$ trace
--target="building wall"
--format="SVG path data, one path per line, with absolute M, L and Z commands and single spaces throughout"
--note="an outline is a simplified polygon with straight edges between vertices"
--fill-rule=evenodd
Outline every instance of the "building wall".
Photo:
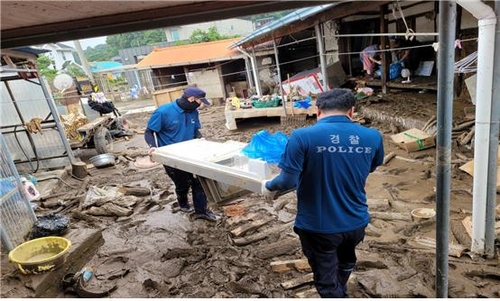
M 48 50 L 50 50 L 50 52 L 45 53 L 45 55 L 54 61 L 54 65 L 55 69 L 60 70 L 62 69 L 62 66 L 65 61 L 71 61 L 75 62 L 75 59 L 73 55 L 73 50 L 71 49 L 67 49 L 61 48 L 58 46 L 54 44 L 46 44 L 41 47 Z
M 223 83 L 221 79 L 221 71 L 219 66 L 217 68 L 201 70 L 202 71 L 189 71 L 188 69 L 187 75 L 188 85 L 195 85 L 206 92 L 207 98 L 215 100 L 216 99 L 220 99 L 225 97 L 224 92 L 224 87 Z
M 210 27 L 216 27 L 219 34 L 224 35 L 239 35 L 244 36 L 253 32 L 253 25 L 251 21 L 240 19 L 225 19 L 227 20 L 222 20 L 192 24 L 180 26 L 165 28 L 165 31 L 168 41 L 172 41 L 185 40 L 189 39 L 192 34 L 195 30 L 200 29 L 207 32 Z

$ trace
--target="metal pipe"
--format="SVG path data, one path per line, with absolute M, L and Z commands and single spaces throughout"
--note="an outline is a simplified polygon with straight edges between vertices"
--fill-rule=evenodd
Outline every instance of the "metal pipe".
M 331 36 L 334 37 L 372 37 L 391 36 L 407 36 L 410 34 L 404 33 L 367 33 L 365 34 L 336 34 Z M 409 35 L 414 36 L 439 36 L 439 33 L 431 32 L 426 33 L 416 32 L 417 33 L 412 33 Z
M 255 53 L 255 49 L 252 45 L 252 57 L 254 64 L 254 74 L 256 78 L 256 84 L 255 82 L 257 93 L 257 94 L 260 98 L 262 95 L 262 91 L 260 82 L 259 71 L 258 66 L 257 57 Z
M 259 97 L 261 96 L 260 82 L 257 73 L 257 69 L 256 65 L 255 58 L 248 53 L 240 46 L 236 47 L 239 51 L 250 59 L 252 66 L 252 72 L 254 80 L 254 83 L 256 88 L 256 92 Z
M 53 156 L 49 156 L 49 157 L 36 158 L 40 161 L 50 160 L 53 159 L 64 158 L 68 157 L 65 155 L 57 155 Z M 16 160 L 15 163 L 18 164 L 25 163 L 29 163 L 32 161 L 26 160 Z
M 244 60 L 245 61 L 246 75 L 248 79 L 249 83 L 249 87 L 252 88 L 255 86 L 253 77 L 250 64 L 249 61 L 250 59 L 247 57 L 245 57 Z
M 82 66 L 82 67 L 90 80 L 91 80 L 92 83 L 95 84 L 95 81 L 92 73 L 84 54 L 80 43 L 79 40 L 74 40 L 73 42 L 77 51 L 77 53 L 80 59 Z
M 439 40 L 440 45 L 438 55 L 438 62 L 439 66 L 438 71 L 437 133 L 436 176 L 436 207 L 437 211 L 436 228 L 436 297 L 440 298 L 444 298 L 448 297 L 448 276 L 449 230 L 450 192 L 451 184 L 451 142 L 453 103 L 454 93 L 453 89 L 454 77 L 454 47 L 456 27 L 456 5 L 455 1 L 440 1 L 439 12 Z
M 58 112 L 51 94 L 48 92 L 47 85 L 45 78 L 41 77 L 40 80 L 42 90 L 45 97 L 48 105 L 53 117 L 59 134 L 63 145 L 66 150 L 69 160 L 72 165 L 77 162 L 70 146 L 59 118 Z
M 482 254 L 485 252 L 485 247 L 487 211 L 487 199 L 491 189 L 497 189 L 489 185 L 491 172 L 490 168 L 491 164 L 496 164 L 497 160 L 496 152 L 491 158 L 491 147 L 493 147 L 491 138 L 492 120 L 492 112 L 493 64 L 490 59 L 494 56 L 495 38 L 495 28 L 497 21 L 495 14 L 491 7 L 478 0 L 460 0 L 456 2 L 478 19 L 478 56 L 477 63 L 476 104 L 475 122 L 473 187 L 472 240 L 471 252 Z
M 280 67 L 279 62 L 278 54 L 278 50 L 277 48 L 275 39 L 273 37 L 273 46 L 275 54 L 276 67 L 278 75 L 279 87 L 279 95 L 282 95 L 282 83 Z
M 498 165 L 495 159 L 498 155 L 498 149 L 500 125 L 500 41 L 500 24 L 497 22 L 500 15 L 500 2 L 495 2 L 495 11 L 497 18 L 494 53 L 492 99 L 497 101 L 492 101 L 491 116 L 490 140 L 489 155 L 488 176 L 486 205 L 485 252 L 488 257 L 495 257 L 495 221 L 496 193 L 497 173 Z
M 138 87 L 141 88 L 142 88 L 142 84 L 138 74 L 138 71 L 137 70 L 133 70 L 133 73 L 137 82 Z
M 11 128 L 22 127 L 22 128 L 18 130 L 2 131 L 3 134 L 11 134 L 15 132 L 27 132 L 28 130 L 26 129 L 24 124 L 16 124 L 12 125 L 0 127 L 1 130 Z M 44 129 L 51 129 L 55 126 L 54 125 L 53 121 L 42 121 L 41 124 L 41 128 Z
M 320 61 L 321 72 L 323 77 L 323 80 L 322 84 L 323 88 L 323 92 L 329 91 L 328 90 L 328 78 L 326 68 L 326 61 L 324 51 L 324 44 L 322 31 L 319 24 L 315 25 L 316 38 L 318 46 Z

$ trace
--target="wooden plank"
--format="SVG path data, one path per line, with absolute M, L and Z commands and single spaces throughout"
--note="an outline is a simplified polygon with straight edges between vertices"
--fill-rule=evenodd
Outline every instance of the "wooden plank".
M 421 246 L 434 250 L 436 249 L 436 240 L 432 238 L 420 236 L 417 236 L 413 241 L 415 243 L 420 246 Z M 463 253 L 467 248 L 459 244 L 449 244 L 448 251 L 450 256 L 454 256 L 455 257 L 460 258 Z M 412 241 L 411 240 L 409 245 L 413 245 Z
M 402 156 L 396 155 L 395 158 L 401 160 L 413 163 L 421 164 L 426 165 L 433 164 L 430 162 L 428 162 L 414 159 L 408 158 Z
M 224 114 L 225 115 L 226 123 L 225 125 L 228 130 L 237 130 L 236 119 L 244 119 L 258 117 L 286 117 L 283 106 L 264 108 L 254 108 L 244 109 L 242 108 L 234 110 L 230 109 L 230 106 L 226 106 Z M 317 114 L 317 109 L 313 102 L 308 109 L 293 108 L 292 102 L 286 104 L 288 110 L 294 109 L 294 115 L 302 115 L 303 119 L 307 115 L 312 116 Z
M 281 283 L 280 285 L 281 285 L 283 289 L 288 290 L 305 284 L 314 282 L 313 281 L 313 273 L 309 273 L 307 274 L 302 276 L 298 278 L 292 279 Z
M 254 242 L 259 241 L 274 233 L 283 231 L 291 227 L 289 226 L 293 225 L 294 221 L 293 221 L 273 227 L 270 228 L 265 231 L 261 232 L 248 236 L 240 238 L 237 238 L 233 239 L 233 243 L 238 246 L 242 246 L 247 245 Z
M 80 132 L 85 132 L 95 128 L 111 120 L 111 118 L 106 116 L 107 117 L 99 117 L 97 118 L 93 121 L 89 123 L 84 125 L 77 129 L 79 133 Z
M 411 222 L 412 220 L 411 216 L 409 213 L 389 212 L 370 212 L 370 217 L 375 218 L 386 220 L 396 220 L 407 221 Z
M 386 208 L 390 207 L 389 200 L 387 199 L 367 199 L 367 204 L 370 209 L 381 208 Z
M 268 216 L 263 219 L 257 220 L 251 222 L 238 227 L 237 228 L 230 231 L 230 232 L 233 236 L 238 237 L 252 230 L 253 230 L 257 229 L 271 221 L 275 219 L 272 217 Z
M 276 258 L 283 255 L 291 255 L 296 254 L 298 250 L 300 250 L 301 245 L 299 239 L 295 238 L 288 238 L 286 239 L 281 239 L 273 243 L 267 244 L 262 247 L 258 246 L 260 247 L 255 251 L 255 256 L 261 259 Z
M 311 268 L 307 260 L 308 259 L 302 258 L 304 259 L 299 259 L 280 261 L 271 262 L 270 264 L 271 268 L 272 271 L 277 272 L 282 272 L 289 271 L 293 269 L 299 270 L 300 271 L 305 270 L 310 272 Z
M 230 226 L 246 221 L 251 220 L 257 217 L 257 216 L 261 214 L 258 212 L 252 212 L 242 216 L 238 216 L 232 217 L 226 220 L 226 223 Z
M 450 225 L 450 227 L 454 236 L 458 242 L 462 245 L 467 246 L 471 246 L 472 242 L 472 240 L 469 236 L 467 232 L 466 233 L 465 228 L 461 222 L 462 221 L 456 220 L 451 220 Z
M 393 152 L 391 152 L 384 157 L 382 165 L 385 165 L 395 157 L 397 155 Z
M 472 239 L 472 221 L 470 216 L 466 216 L 462 221 L 463 227 L 464 225 L 465 230 L 471 239 Z
M 310 289 L 306 290 L 296 293 L 295 296 L 297 298 L 318 298 L 320 297 L 315 287 Z

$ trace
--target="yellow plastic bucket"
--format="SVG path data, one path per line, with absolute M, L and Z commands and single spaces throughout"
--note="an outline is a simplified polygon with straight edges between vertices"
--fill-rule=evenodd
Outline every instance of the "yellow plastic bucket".
M 9 260 L 12 262 L 17 264 L 21 272 L 25 274 L 37 274 L 53 270 L 59 267 L 65 262 L 66 256 L 72 243 L 66 238 L 55 236 L 49 236 L 31 240 L 24 243 L 9 252 Z

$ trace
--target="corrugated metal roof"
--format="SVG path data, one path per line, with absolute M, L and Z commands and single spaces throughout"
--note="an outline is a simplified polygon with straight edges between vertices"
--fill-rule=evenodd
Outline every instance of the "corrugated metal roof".
M 123 64 L 119 63 L 120 62 L 108 61 L 97 61 L 99 62 L 94 62 L 90 63 L 91 71 L 94 72 L 102 71 L 106 69 L 116 68 L 123 67 Z
M 328 4 L 311 7 L 304 8 L 296 10 L 289 14 L 283 17 L 272 22 L 241 39 L 231 45 L 230 44 L 230 48 L 234 48 L 239 46 L 256 38 L 269 33 L 277 29 L 290 24 L 297 21 L 302 21 L 314 15 L 331 7 L 339 3 L 332 3 Z
M 236 50 L 231 50 L 228 47 L 240 38 L 234 38 L 210 42 L 184 45 L 155 49 L 140 62 L 136 66 L 137 68 L 152 67 L 161 67 L 176 66 L 211 62 L 228 60 L 241 58 L 243 56 Z
M 13 50 L 30 54 L 34 55 L 38 55 L 43 53 L 50 52 L 50 50 L 33 47 L 16 47 L 18 48 L 13 48 Z

